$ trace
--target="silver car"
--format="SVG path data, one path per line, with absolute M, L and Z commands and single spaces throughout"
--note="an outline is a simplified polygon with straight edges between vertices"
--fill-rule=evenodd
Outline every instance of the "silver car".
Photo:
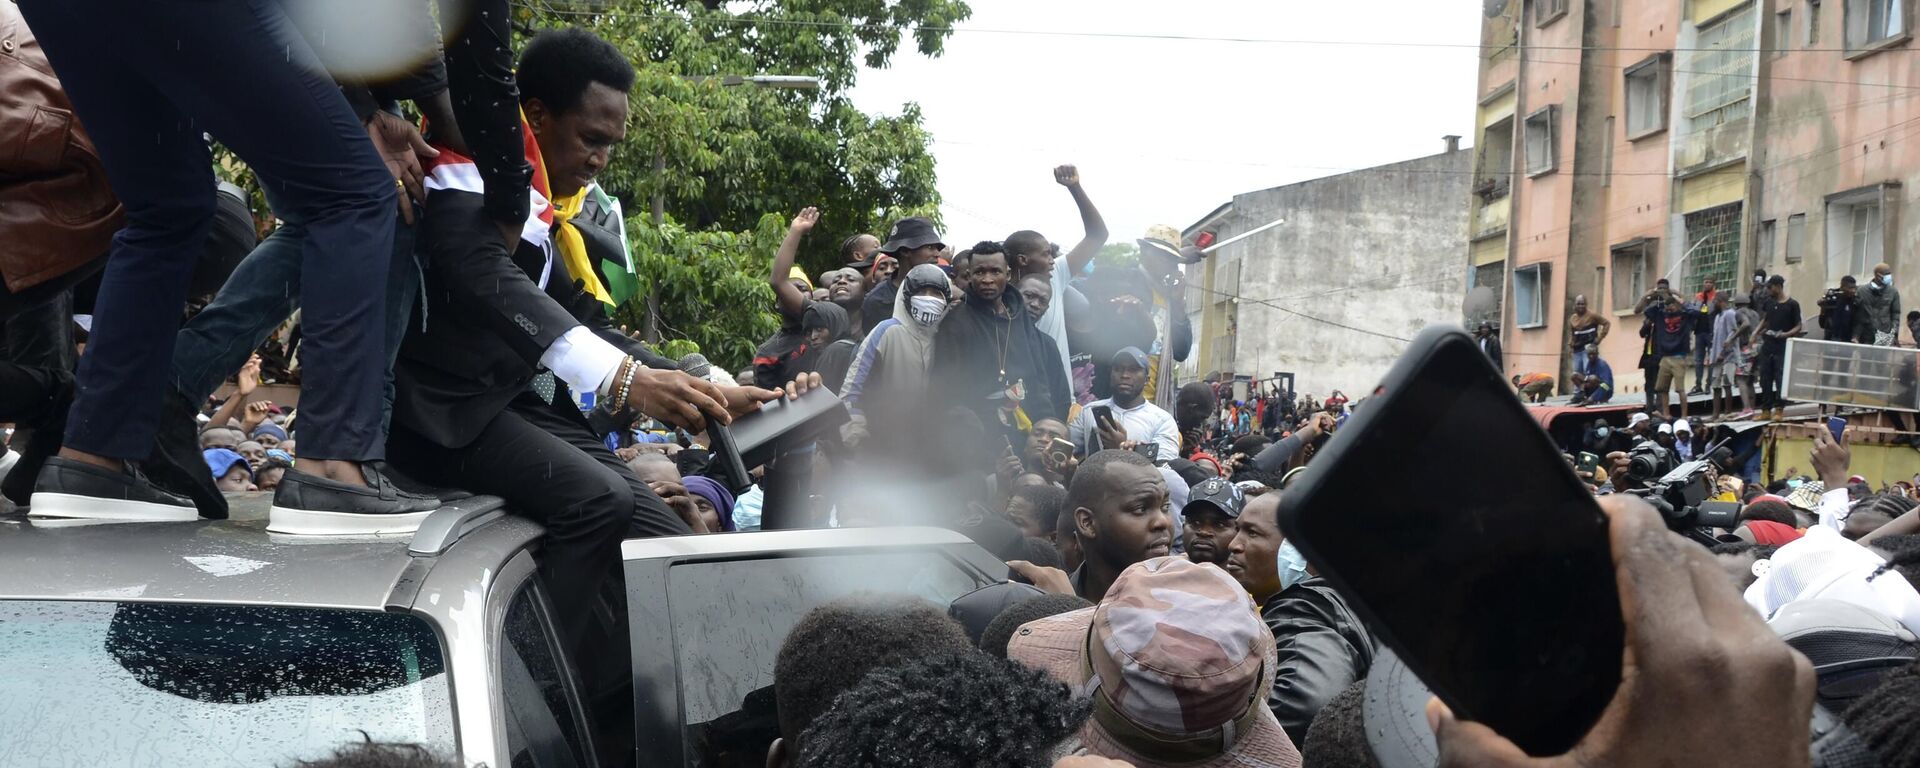
M 820 602 L 858 591 L 911 592 L 939 605 L 1005 576 L 1005 566 L 957 532 L 926 528 L 775 531 L 628 541 L 621 548 L 628 613 L 625 660 L 617 647 L 589 646 L 581 665 L 560 645 L 534 562 L 542 529 L 484 497 L 444 506 L 413 535 L 376 537 L 288 536 L 266 532 L 263 510 L 236 503 L 235 520 L 174 523 L 121 523 L 0 516 L 0 766 L 174 766 L 262 768 L 325 756 L 339 746 L 362 739 L 425 744 L 468 765 L 553 767 L 607 765 L 762 766 L 771 724 L 773 656 L 799 615 Z

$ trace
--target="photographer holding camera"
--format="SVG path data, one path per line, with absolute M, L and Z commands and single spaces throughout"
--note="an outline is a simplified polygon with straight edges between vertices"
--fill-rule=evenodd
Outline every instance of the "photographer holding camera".
M 1685 311 L 1681 298 L 1667 286 L 1667 281 L 1662 279 L 1655 290 L 1650 292 L 1638 302 L 1634 310 L 1644 314 L 1648 323 L 1652 355 L 1658 358 L 1656 375 L 1651 390 L 1658 393 L 1658 413 L 1669 413 L 1669 393 L 1679 393 L 1680 417 L 1687 417 L 1689 404 L 1685 381 L 1698 314 Z
M 1823 331 L 1824 341 L 1853 342 L 1857 336 L 1856 331 L 1859 320 L 1860 304 L 1855 276 L 1849 275 L 1842 278 L 1838 287 L 1828 289 L 1817 303 L 1820 310 L 1818 321 Z

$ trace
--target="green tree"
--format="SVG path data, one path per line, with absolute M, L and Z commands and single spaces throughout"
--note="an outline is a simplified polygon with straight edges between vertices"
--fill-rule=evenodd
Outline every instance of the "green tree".
M 799 263 L 811 276 L 839 266 L 838 245 L 853 233 L 881 234 L 899 216 L 938 214 L 935 168 L 919 107 L 907 103 L 895 117 L 864 114 L 846 97 L 862 67 L 884 67 L 905 43 L 922 55 L 939 56 L 952 26 L 972 13 L 961 0 L 515 0 L 522 32 L 561 26 L 586 26 L 629 54 L 639 71 L 628 134 L 599 178 L 603 187 L 624 200 L 641 286 L 656 286 L 663 327 L 697 340 L 707 357 L 732 369 L 746 364 L 754 345 L 774 329 L 771 293 L 750 303 L 714 265 L 671 265 L 651 256 L 668 255 L 697 260 L 713 257 L 763 288 L 785 219 L 805 205 L 819 205 L 823 218 L 803 247 Z M 725 76 L 795 75 L 819 78 L 818 89 L 794 90 L 726 85 Z M 662 196 L 668 225 L 655 233 L 647 214 L 654 194 Z M 689 266 L 717 292 L 711 295 L 679 285 L 689 274 Z M 645 308 L 622 307 L 622 317 L 644 323 Z
M 1132 242 L 1112 242 L 1103 246 L 1094 259 L 1098 268 L 1130 268 L 1139 265 L 1139 249 L 1137 244 Z

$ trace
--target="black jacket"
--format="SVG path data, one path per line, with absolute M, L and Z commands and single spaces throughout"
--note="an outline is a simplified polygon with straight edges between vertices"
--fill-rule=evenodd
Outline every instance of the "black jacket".
M 990 304 L 970 296 L 944 318 L 934 338 L 929 376 L 938 392 L 936 402 L 973 408 L 985 425 L 998 424 L 997 411 L 1001 400 L 990 397 L 1001 390 L 1000 374 L 1003 361 L 1007 381 L 1022 380 L 1025 384 L 1024 412 L 1035 421 L 1045 417 L 1066 420 L 1072 391 L 1061 364 L 1057 344 L 1034 325 L 1015 291 L 1006 291 L 1000 298 L 1007 315 L 997 315 Z
M 342 91 L 363 124 L 378 108 L 403 100 L 422 100 L 449 90 L 450 104 L 468 148 L 486 182 L 486 209 L 492 221 L 512 223 L 525 219 L 530 204 L 525 192 L 533 172 L 525 154 L 514 65 L 510 5 L 508 0 L 436 0 L 438 25 L 426 0 L 396 0 L 395 21 L 412 41 L 414 67 L 368 80 L 341 80 Z M 327 64 L 331 50 L 326 40 L 354 40 L 360 19 L 315 14 L 319 26 L 300 30 Z M 443 30 L 446 41 L 444 57 L 440 48 Z
M 1495 367 L 1503 370 L 1502 350 L 1498 334 L 1494 334 L 1482 339 L 1476 339 L 1475 344 L 1477 348 L 1484 342 L 1484 351 Z
M 564 260 L 555 255 L 547 287 L 543 290 L 531 276 L 541 274 L 547 258 L 539 247 L 521 240 L 516 251 L 508 255 L 483 205 L 482 194 L 440 189 L 431 194 L 418 235 L 425 269 L 424 312 L 416 311 L 395 365 L 394 420 L 423 437 L 450 448 L 464 447 L 534 379 L 543 353 L 568 330 L 582 325 L 650 368 L 676 369 L 676 364 L 612 329 L 597 301 L 567 271 Z M 587 238 L 590 259 L 598 262 L 594 238 Z
M 1275 636 L 1278 662 L 1277 671 L 1267 704 L 1295 744 L 1302 744 L 1314 717 L 1326 703 L 1355 682 L 1366 677 L 1374 660 L 1375 644 L 1370 633 L 1340 595 L 1321 577 L 1309 577 L 1268 600 L 1262 609 L 1262 617 Z

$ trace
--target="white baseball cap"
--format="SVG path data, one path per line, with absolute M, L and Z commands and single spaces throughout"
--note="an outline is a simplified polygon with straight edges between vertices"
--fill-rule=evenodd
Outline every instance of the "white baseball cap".
M 1629 426 L 1636 426 L 1650 420 L 1648 414 L 1641 412 L 1637 412 L 1632 415 L 1630 419 Z
M 1657 432 L 1660 434 L 1672 434 L 1675 432 L 1673 425 L 1663 423 L 1658 427 Z

